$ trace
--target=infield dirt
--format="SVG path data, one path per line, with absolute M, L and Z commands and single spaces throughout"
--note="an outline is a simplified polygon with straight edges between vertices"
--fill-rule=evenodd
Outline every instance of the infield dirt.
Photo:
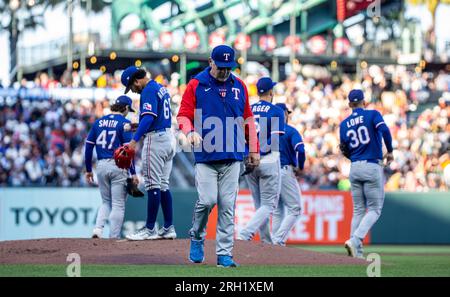
M 92 264 L 138 264 L 181 265 L 185 264 L 195 265 L 188 260 L 189 246 L 189 239 L 133 241 L 104 239 L 61 239 L 20 240 L 0 242 L 0 264 L 67 264 L 67 256 L 71 253 L 78 253 L 81 258 L 81 263 Z M 234 259 L 242 265 L 367 265 L 366 261 L 341 255 L 310 251 L 299 248 L 274 246 L 257 242 L 235 241 L 234 250 Z M 205 243 L 205 261 L 203 265 L 216 265 L 215 241 L 208 239 Z

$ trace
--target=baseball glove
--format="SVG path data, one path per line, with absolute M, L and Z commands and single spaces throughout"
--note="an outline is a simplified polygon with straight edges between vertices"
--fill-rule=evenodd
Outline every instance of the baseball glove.
M 134 197 L 143 197 L 144 195 L 144 193 L 140 190 L 139 189 L 133 182 L 132 178 L 127 178 L 127 181 L 126 190 L 128 194 Z
M 244 160 L 244 165 L 245 169 L 243 173 L 240 175 L 243 176 L 249 174 L 254 171 L 254 170 L 257 166 L 254 165 L 250 163 L 250 158 L 248 157 L 247 156 Z
M 135 155 L 135 150 L 126 145 L 117 148 L 114 152 L 114 159 L 117 166 L 118 167 L 122 169 L 126 169 L 130 168 Z
M 346 158 L 350 159 L 350 151 L 347 146 L 346 144 L 342 143 L 340 143 L 339 146 L 339 148 L 342 153 Z

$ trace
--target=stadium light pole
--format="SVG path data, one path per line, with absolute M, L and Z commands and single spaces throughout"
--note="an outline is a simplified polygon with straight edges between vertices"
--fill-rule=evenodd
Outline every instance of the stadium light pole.
M 11 19 L 8 27 L 9 31 L 9 40 L 10 62 L 10 68 L 9 70 L 10 76 L 9 78 L 11 82 L 14 81 L 14 78 L 18 72 L 17 58 L 18 58 L 17 48 L 18 36 L 19 35 L 18 28 L 18 23 L 17 12 L 20 7 L 20 0 L 12 0 L 9 4 L 10 15 Z
M 68 44 L 67 63 L 67 68 L 68 70 L 72 70 L 73 58 L 73 0 L 68 0 L 68 9 L 69 29 L 69 37 Z
M 184 52 L 180 55 L 180 81 L 181 85 L 185 85 L 187 80 L 186 75 L 187 77 L 186 64 L 187 57 L 186 56 L 186 52 L 182 51 Z
M 279 79 L 279 61 L 278 57 L 274 52 L 272 55 L 272 80 L 274 81 L 278 81 Z
M 83 0 L 81 1 L 86 2 L 86 12 L 88 20 L 87 39 L 87 41 L 85 45 L 83 41 L 83 47 L 81 48 L 80 55 L 80 74 L 83 76 L 86 71 L 86 57 L 87 47 L 89 46 L 90 40 L 90 36 L 91 24 L 90 20 L 92 7 L 92 0 Z
M 279 79 L 279 59 L 277 55 L 276 54 L 276 45 L 275 48 L 270 51 L 270 53 L 272 57 L 272 66 L 271 77 L 273 81 L 278 81 Z M 273 19 L 272 21 L 267 27 L 267 34 L 273 35 Z
M 292 13 L 290 17 L 290 32 L 291 40 L 294 40 L 296 32 L 296 4 L 297 0 L 291 0 L 292 8 Z M 293 67 L 293 62 L 295 58 L 295 54 L 293 44 L 291 44 L 290 47 L 290 55 L 289 62 L 291 66 L 292 69 Z
M 241 77 L 244 78 L 245 78 L 247 74 L 246 70 L 247 64 L 247 50 L 245 46 L 244 47 L 244 48 L 241 53 L 243 60 L 241 72 Z

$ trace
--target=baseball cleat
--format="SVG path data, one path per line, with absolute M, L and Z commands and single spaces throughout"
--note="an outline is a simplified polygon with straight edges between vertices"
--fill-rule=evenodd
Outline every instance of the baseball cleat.
M 162 239 L 175 239 L 177 236 L 175 229 L 173 225 L 172 225 L 167 228 L 163 227 L 159 229 L 158 234 L 158 236 Z
M 92 237 L 90 238 L 97 239 L 98 239 L 102 237 L 103 230 L 100 228 L 94 228 Z
M 350 239 L 345 242 L 345 247 L 347 251 L 348 255 L 348 256 L 353 257 L 357 256 L 356 255 L 356 248 L 353 243 L 351 239 Z
M 347 250 L 349 256 L 356 258 L 364 258 L 363 256 L 362 241 L 359 239 L 355 237 L 352 237 L 352 238 L 346 241 L 345 243 L 345 247 Z
M 361 242 L 358 246 L 357 244 L 356 253 L 356 258 L 362 259 L 366 259 L 365 258 L 363 254 L 363 246 Z
M 279 246 L 286 247 L 286 243 L 284 242 L 276 242 L 272 244 Z
M 232 256 L 224 255 L 218 255 L 217 262 L 217 267 L 227 268 L 234 267 L 238 267 L 239 265 L 233 261 Z
M 159 239 L 159 236 L 156 228 L 150 229 L 144 226 L 144 227 L 133 234 L 130 234 L 126 236 L 127 239 L 131 241 L 151 240 L 154 240 Z
M 199 240 L 191 239 L 190 244 L 190 249 L 189 260 L 194 263 L 202 263 L 204 260 L 204 238 L 203 240 Z

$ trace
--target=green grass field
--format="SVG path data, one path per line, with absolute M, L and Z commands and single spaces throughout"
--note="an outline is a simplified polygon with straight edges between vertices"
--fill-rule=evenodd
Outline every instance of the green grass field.
M 320 276 L 342 277 L 351 276 L 362 277 L 366 276 L 366 266 L 343 265 L 323 266 L 244 266 L 233 269 L 223 269 L 205 265 L 187 265 L 183 266 L 179 265 L 81 265 L 81 276 L 135 276 L 168 277 L 247 277 L 261 276 L 266 277 L 283 277 Z M 381 276 L 450 276 L 450 246 L 366 246 L 365 253 L 378 253 L 381 258 Z M 0 265 L 0 276 L 51 276 L 62 277 L 66 276 L 66 266 L 62 265 Z M 301 246 L 301 248 L 321 252 L 345 254 L 345 250 L 340 246 Z

